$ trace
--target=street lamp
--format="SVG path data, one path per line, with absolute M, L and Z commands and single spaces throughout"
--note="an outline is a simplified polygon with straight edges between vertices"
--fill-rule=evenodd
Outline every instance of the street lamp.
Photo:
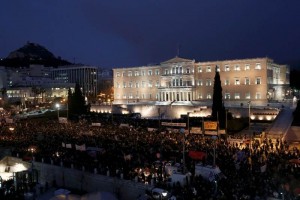
M 59 112 L 60 104 L 58 103 L 57 102 L 55 106 L 57 109 L 57 115 L 59 121 Z
M 183 173 L 185 174 L 186 171 L 185 166 L 185 131 L 182 127 L 180 130 L 181 135 L 182 133 L 183 135 Z
M 249 101 L 248 104 L 248 111 L 249 123 L 248 121 L 249 125 L 249 131 L 250 129 L 250 119 L 251 121 L 250 115 L 250 111 L 251 101 Z
M 217 165 L 216 164 L 216 158 L 215 160 L 216 154 L 216 144 L 217 136 L 213 135 L 215 136 L 212 136 L 212 139 L 214 140 L 214 144 L 213 148 L 214 146 L 213 151 L 213 166 Z
M 188 112 L 187 115 L 187 119 L 188 121 L 187 126 L 188 130 L 188 134 L 190 134 L 190 124 L 189 117 L 191 112 Z
M 225 126 L 225 130 L 226 128 L 225 132 L 227 135 L 228 123 L 228 109 L 225 109 L 225 115 L 226 113 L 225 119 L 226 121 Z
M 112 122 L 112 126 L 114 124 L 113 115 L 113 101 L 111 101 L 111 114 Z

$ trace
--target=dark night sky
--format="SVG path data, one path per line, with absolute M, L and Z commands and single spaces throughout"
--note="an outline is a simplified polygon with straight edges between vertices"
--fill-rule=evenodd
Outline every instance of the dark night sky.
M 180 45 L 180 56 L 198 61 L 209 61 L 229 59 L 263 57 L 267 56 L 279 63 L 296 60 L 300 60 L 300 0 L 294 0 L 168 0 L 2 0 L 0 10 L 0 58 L 7 57 L 10 52 L 23 46 L 28 41 L 40 44 L 45 47 L 55 55 L 72 62 L 88 64 L 110 68 L 128 66 L 140 66 L 164 61 L 173 57 L 177 54 L 177 49 Z

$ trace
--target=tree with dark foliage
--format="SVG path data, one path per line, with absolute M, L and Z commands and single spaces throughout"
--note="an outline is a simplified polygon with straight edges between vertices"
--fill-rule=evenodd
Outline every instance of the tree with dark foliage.
M 220 128 L 224 128 L 225 126 L 225 121 L 226 117 L 225 116 L 226 114 L 222 96 L 222 90 L 220 76 L 219 72 L 217 70 L 217 65 L 215 71 L 216 69 L 214 80 L 213 96 L 212 113 L 212 120 L 217 121 L 218 119 Z
M 88 107 L 85 102 L 85 98 L 82 92 L 79 84 L 77 83 L 76 83 L 74 91 L 74 94 L 69 88 L 68 95 L 68 109 L 69 115 L 70 117 L 75 116 L 79 116 L 88 113 Z

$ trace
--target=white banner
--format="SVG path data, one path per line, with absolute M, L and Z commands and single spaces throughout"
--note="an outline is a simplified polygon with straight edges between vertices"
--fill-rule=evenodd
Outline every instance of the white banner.
M 202 134 L 202 129 L 199 127 L 192 127 L 190 131 L 190 133 L 195 134 Z
M 125 127 L 129 128 L 130 127 L 129 124 L 120 124 L 120 127 Z
M 59 123 L 67 123 L 68 121 L 66 117 L 59 117 Z
M 210 135 L 217 136 L 217 131 L 205 131 L 205 135 Z
M 101 123 L 92 123 L 92 126 L 95 126 L 100 127 L 101 125 Z
M 85 144 L 81 145 L 76 145 L 75 143 L 75 149 L 81 151 L 85 151 L 86 149 L 86 148 Z
M 169 126 L 182 127 L 186 127 L 186 123 L 177 123 L 165 122 L 161 122 L 161 125 L 164 126 Z
M 148 128 L 147 130 L 150 132 L 158 130 L 155 128 Z

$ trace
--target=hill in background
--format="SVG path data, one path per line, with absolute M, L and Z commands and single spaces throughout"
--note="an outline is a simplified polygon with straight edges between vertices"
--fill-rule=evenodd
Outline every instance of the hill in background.
M 72 64 L 68 61 L 64 60 L 59 57 L 55 57 L 53 53 L 52 53 L 44 47 L 38 44 L 30 42 L 29 42 L 22 47 L 16 50 L 9 53 L 8 57 L 0 60 L 0 66 L 13 67 L 27 67 L 32 64 L 38 64 L 46 66 L 51 66 L 55 67 L 60 66 Z

